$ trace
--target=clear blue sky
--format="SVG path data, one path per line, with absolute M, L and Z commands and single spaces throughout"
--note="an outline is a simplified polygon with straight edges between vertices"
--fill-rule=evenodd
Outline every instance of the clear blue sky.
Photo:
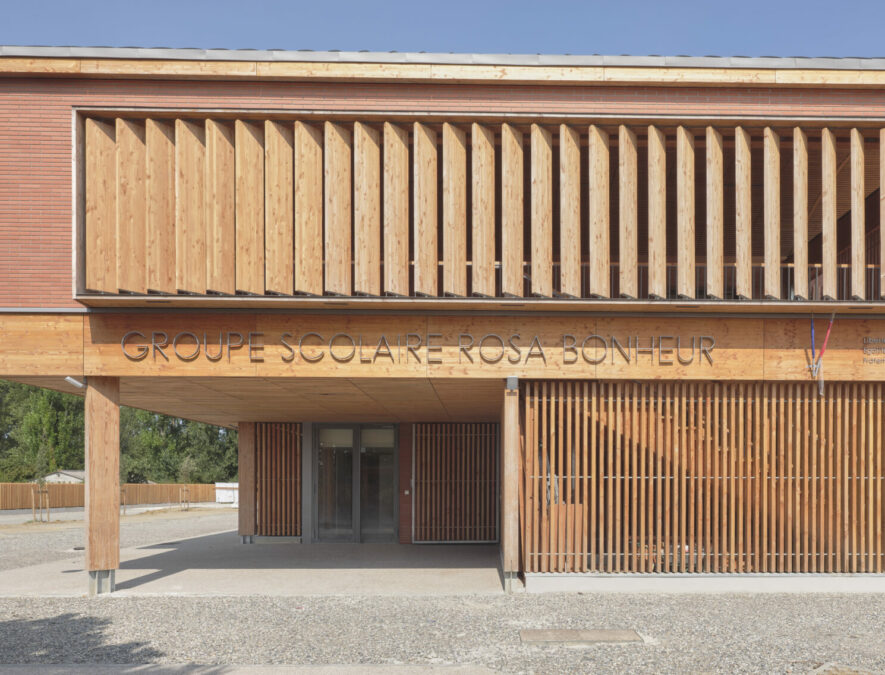
M 310 0 L 4 0 L 0 23 L 0 44 L 281 49 L 527 53 L 795 56 L 885 56 L 885 1 L 852 1 L 700 0 L 680 2 L 622 0 L 573 2 L 547 1 L 419 0 Z

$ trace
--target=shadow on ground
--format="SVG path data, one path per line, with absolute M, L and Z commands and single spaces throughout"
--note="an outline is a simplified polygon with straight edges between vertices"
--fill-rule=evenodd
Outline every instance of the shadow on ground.
M 54 617 L 37 619 L 14 619 L 0 620 L 0 664 L 59 663 L 106 663 L 129 664 L 155 662 L 165 654 L 151 647 L 149 643 L 136 641 L 114 644 L 107 640 L 105 633 L 111 623 L 109 619 L 65 613 Z

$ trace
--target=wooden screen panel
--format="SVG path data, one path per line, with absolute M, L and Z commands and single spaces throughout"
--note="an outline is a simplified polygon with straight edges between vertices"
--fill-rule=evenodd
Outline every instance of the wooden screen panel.
M 638 298 L 638 160 L 637 139 L 635 133 L 623 124 L 619 128 L 618 150 L 619 210 L 618 226 L 619 236 L 619 296 L 626 298 Z
M 144 122 L 117 118 L 116 123 L 116 241 L 117 286 L 121 290 L 143 294 L 146 290 L 145 265 L 138 262 L 143 260 L 147 242 L 146 221 L 146 161 L 145 129 Z
M 884 564 L 882 499 L 885 413 L 883 383 L 828 382 L 822 396 L 813 382 L 533 382 L 522 384 L 523 442 L 520 519 L 522 567 L 528 572 L 797 573 L 880 573 Z
M 85 278 L 86 289 L 106 293 L 118 292 L 116 257 L 116 184 L 115 129 L 114 125 L 88 118 L 85 122 L 85 236 L 86 245 Z
M 438 290 L 437 196 L 437 133 L 428 126 L 420 123 L 415 123 L 413 129 L 413 171 L 414 175 L 413 194 L 414 216 L 413 252 L 414 262 L 414 291 L 416 295 L 435 296 Z
M 324 125 L 324 245 L 325 249 L 324 262 L 324 289 L 326 293 L 337 295 L 350 295 L 352 291 L 352 193 L 351 169 L 352 157 L 352 138 L 350 130 L 341 125 L 327 122 Z
M 609 230 L 610 208 L 610 182 L 609 137 L 607 133 L 595 125 L 591 125 L 589 129 L 588 172 L 589 176 L 588 209 L 589 216 L 590 276 L 589 292 L 592 297 L 608 298 L 610 294 L 610 234 Z
M 865 163 L 864 140 L 861 131 L 855 128 L 850 131 L 850 165 L 851 232 L 850 295 L 853 300 L 864 300 L 866 296 L 865 285 L 865 265 L 866 261 L 865 242 L 865 201 L 866 197 L 865 186 Z
M 203 125 L 184 120 L 177 119 L 175 123 L 176 207 L 175 227 L 176 243 L 176 285 L 179 292 L 203 294 L 207 291 L 206 276 L 205 179 L 205 131 Z
M 294 126 L 295 206 L 294 256 L 295 292 L 310 295 L 321 295 L 323 286 L 322 262 L 323 258 L 323 135 L 317 128 L 298 120 Z
M 724 275 L 723 266 L 724 244 L 724 182 L 723 139 L 721 133 L 711 126 L 706 128 L 706 212 L 707 220 L 706 243 L 707 249 L 706 272 L 706 292 L 709 298 L 720 299 L 724 297 Z
M 804 299 L 809 298 L 808 267 L 808 141 L 807 135 L 800 127 L 794 127 L 793 132 L 793 230 L 794 291 L 797 298 Z
M 414 425 L 415 435 L 413 472 L 414 482 L 414 542 L 493 542 L 498 540 L 498 423 L 430 423 Z
M 780 233 L 781 223 L 780 210 L 781 206 L 780 155 L 780 138 L 769 126 L 764 129 L 763 149 L 764 179 L 763 197 L 764 203 L 764 259 L 765 263 L 764 282 L 764 294 L 766 298 L 781 299 L 781 252 Z
M 837 190 L 837 159 L 835 134 L 829 129 L 823 129 L 821 133 L 822 154 L 821 165 L 822 180 L 821 191 L 822 233 L 822 270 L 823 288 L 822 292 L 825 299 L 837 300 L 837 221 L 838 217 Z
M 551 297 L 553 294 L 553 145 L 551 133 L 538 125 L 532 124 L 531 129 L 531 292 L 534 296 Z
M 236 120 L 235 125 L 236 225 L 236 291 L 248 294 L 263 295 L 265 291 L 265 252 L 264 129 L 257 124 Z
M 367 125 L 357 122 L 354 126 L 354 167 L 353 171 L 354 189 L 354 290 L 356 294 L 377 296 L 381 294 L 381 137 L 378 131 Z
M 738 126 L 735 130 L 735 202 L 736 292 L 738 297 L 748 299 L 753 298 L 752 283 L 752 256 L 751 239 L 752 235 L 751 180 L 751 142 L 749 132 Z
M 504 296 L 522 297 L 524 292 L 524 157 L 522 133 L 510 124 L 502 124 L 501 151 L 501 230 L 500 234 L 501 248 L 501 291 Z
M 495 173 L 495 144 L 494 133 L 489 129 L 474 123 L 471 127 L 471 153 L 472 207 L 471 218 L 472 240 L 471 283 L 473 295 L 492 297 L 496 295 L 495 272 L 495 210 L 496 206 Z
M 467 272 L 466 267 L 467 245 L 467 145 L 465 132 L 451 124 L 445 123 L 443 127 L 442 142 L 443 164 L 443 193 L 442 197 L 443 215 L 443 294 L 451 296 L 465 296 L 467 292 Z
M 157 120 L 147 119 L 145 125 L 146 161 L 146 224 L 147 238 L 145 252 L 147 290 L 166 294 L 175 292 L 175 144 L 174 129 L 171 124 Z
M 233 295 L 236 291 L 236 177 L 235 172 L 236 160 L 234 130 L 227 124 L 213 120 L 207 120 L 205 129 L 206 139 L 206 196 L 205 209 L 206 217 L 207 289 L 215 293 Z
M 580 136 L 577 130 L 563 124 L 560 128 L 559 142 L 560 146 L 559 174 L 560 196 L 560 294 L 569 297 L 581 297 L 581 235 Z
M 677 176 L 676 194 L 677 198 L 677 294 L 684 298 L 695 298 L 695 287 L 695 139 L 685 127 L 680 126 L 677 130 L 677 144 L 676 148 Z
M 301 536 L 301 423 L 255 423 L 255 459 L 256 521 L 255 534 L 267 536 Z
M 294 166 L 293 129 L 291 124 L 267 120 L 264 127 L 265 148 L 264 153 L 264 192 L 265 214 L 264 232 L 265 292 L 288 295 L 292 294 L 294 286 Z
M 404 296 L 409 295 L 409 136 L 406 130 L 385 122 L 383 133 L 384 152 L 383 187 L 383 246 L 384 294 Z
M 650 125 L 648 131 L 648 297 L 653 298 L 667 298 L 666 266 L 667 262 L 666 235 L 666 140 L 662 130 Z

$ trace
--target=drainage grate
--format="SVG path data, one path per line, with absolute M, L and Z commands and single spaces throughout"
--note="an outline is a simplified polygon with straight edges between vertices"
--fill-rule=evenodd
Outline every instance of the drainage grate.
M 570 629 L 529 629 L 520 631 L 521 642 L 529 644 L 585 644 L 642 642 L 642 638 L 634 630 L 616 629 L 575 630 Z

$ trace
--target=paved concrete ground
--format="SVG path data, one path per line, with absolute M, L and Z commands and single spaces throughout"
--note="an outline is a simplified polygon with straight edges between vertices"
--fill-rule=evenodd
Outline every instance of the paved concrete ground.
M 7 525 L 28 524 L 34 522 L 34 515 L 31 509 L 0 510 L 0 527 Z M 50 523 L 72 521 L 81 523 L 84 519 L 84 507 L 66 507 L 64 508 L 53 508 L 50 512 Z M 179 510 L 179 503 L 169 504 L 134 505 L 126 506 L 126 515 L 137 515 L 143 513 L 155 511 L 166 511 Z M 211 502 L 201 503 L 191 503 L 191 508 L 200 510 L 213 509 L 229 510 L 237 508 L 230 504 Z
M 784 595 L 504 594 L 490 585 L 479 593 L 470 585 L 492 571 L 497 553 L 477 547 L 461 558 L 443 547 L 404 547 L 421 553 L 408 568 L 398 546 L 390 547 L 378 567 L 399 560 L 400 570 L 386 577 L 345 547 L 299 547 L 294 544 L 244 546 L 234 542 L 232 512 L 168 512 L 126 517 L 121 528 L 125 551 L 120 593 L 98 598 L 72 597 L 83 592 L 82 553 L 56 550 L 83 532 L 73 525 L 0 527 L 0 562 L 18 565 L 1 571 L 0 672 L 127 672 L 220 673 L 249 672 L 255 664 L 280 664 L 286 668 L 264 668 L 261 672 L 418 672 L 426 668 L 448 672 L 791 672 L 835 672 L 833 664 L 842 664 L 847 672 L 885 672 L 885 595 Z M 635 630 L 643 639 L 637 643 L 576 645 L 522 643 L 521 629 Z M 422 572 L 442 568 L 460 559 L 466 566 L 450 569 L 436 590 L 417 592 L 406 590 Z M 50 597 L 34 590 L 47 581 L 70 585 L 71 597 Z M 317 595 L 333 576 L 348 595 Z M 312 584 L 281 591 L 278 584 L 300 576 Z M 204 560 L 199 571 L 187 572 L 183 568 L 192 554 Z M 40 544 L 55 563 L 32 559 Z M 183 595 L 208 585 L 214 589 L 208 596 Z M 130 664 L 161 664 L 169 667 L 158 671 Z M 47 671 L 46 664 L 74 664 Z M 240 568 L 221 567 L 238 559 Z

